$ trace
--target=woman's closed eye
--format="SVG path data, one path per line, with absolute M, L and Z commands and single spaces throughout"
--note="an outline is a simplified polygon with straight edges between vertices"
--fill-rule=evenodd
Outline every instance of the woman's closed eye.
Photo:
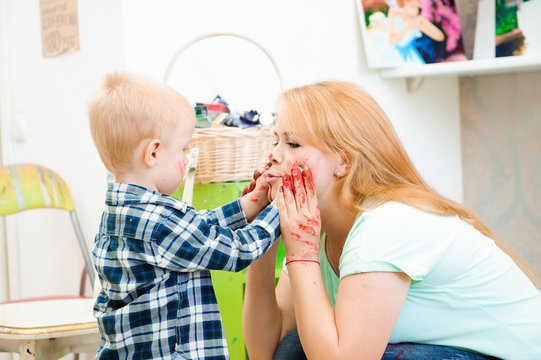
M 301 146 L 301 145 L 295 142 L 287 142 L 287 145 L 292 148 L 297 148 Z

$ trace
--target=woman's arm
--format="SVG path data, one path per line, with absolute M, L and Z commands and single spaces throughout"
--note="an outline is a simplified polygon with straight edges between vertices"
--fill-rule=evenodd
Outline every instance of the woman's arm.
M 380 359 L 384 352 L 394 326 L 399 315 L 410 284 L 410 278 L 402 273 L 389 273 L 379 272 L 350 275 L 341 280 L 334 311 L 325 293 L 318 265 L 294 264 L 288 267 L 290 277 L 299 335 L 308 359 Z
M 278 284 L 275 289 L 275 270 L 276 256 L 279 243 L 278 240 L 269 251 L 247 269 L 245 297 L 243 311 L 243 334 L 250 359 L 271 359 L 279 341 L 288 331 L 295 329 L 295 323 L 293 307 L 287 274 L 282 270 Z
M 298 332 L 308 359 L 380 359 L 387 344 L 406 297 L 411 279 L 403 273 L 382 272 L 362 273 L 347 276 L 341 280 L 334 310 L 327 296 L 316 255 L 319 248 L 319 212 L 311 173 L 307 170 L 302 180 L 297 171 L 293 173 L 294 193 L 289 175 L 284 177 L 284 189 L 280 189 L 276 202 L 279 210 L 282 233 L 288 261 L 288 270 Z

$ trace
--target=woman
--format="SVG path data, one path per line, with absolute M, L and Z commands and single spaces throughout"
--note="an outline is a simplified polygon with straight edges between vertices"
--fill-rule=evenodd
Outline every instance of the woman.
M 484 359 L 489 357 L 531 359 L 541 359 L 541 296 L 538 279 L 530 272 L 536 287 L 520 268 L 531 271 L 521 260 L 502 246 L 471 209 L 441 196 L 424 182 L 410 160 L 385 114 L 370 96 L 353 83 L 331 81 L 288 90 L 279 99 L 278 119 L 275 129 L 277 141 L 264 175 L 270 185 L 272 199 L 279 209 L 286 261 L 277 286 L 274 281 L 276 246 L 248 268 L 243 319 L 244 336 L 250 359 L 270 359 L 276 351 L 276 358 L 282 358 L 283 348 L 297 334 L 308 359 L 421 358 L 445 358 Z

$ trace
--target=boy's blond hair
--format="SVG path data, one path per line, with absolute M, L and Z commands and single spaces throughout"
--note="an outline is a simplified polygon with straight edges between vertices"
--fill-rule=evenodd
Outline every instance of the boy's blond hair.
M 92 137 L 102 161 L 107 169 L 114 174 L 123 174 L 130 168 L 135 149 L 143 139 L 159 138 L 166 141 L 176 125 L 195 116 L 194 109 L 184 97 L 172 88 L 162 83 L 127 72 L 108 73 L 99 92 L 89 103 L 89 118 Z

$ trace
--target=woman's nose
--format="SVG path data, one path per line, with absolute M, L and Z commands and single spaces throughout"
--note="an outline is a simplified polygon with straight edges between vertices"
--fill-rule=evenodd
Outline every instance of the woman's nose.
M 268 157 L 268 159 L 271 163 L 275 164 L 279 164 L 281 162 L 282 156 L 278 148 L 279 147 L 275 147 L 270 153 Z

